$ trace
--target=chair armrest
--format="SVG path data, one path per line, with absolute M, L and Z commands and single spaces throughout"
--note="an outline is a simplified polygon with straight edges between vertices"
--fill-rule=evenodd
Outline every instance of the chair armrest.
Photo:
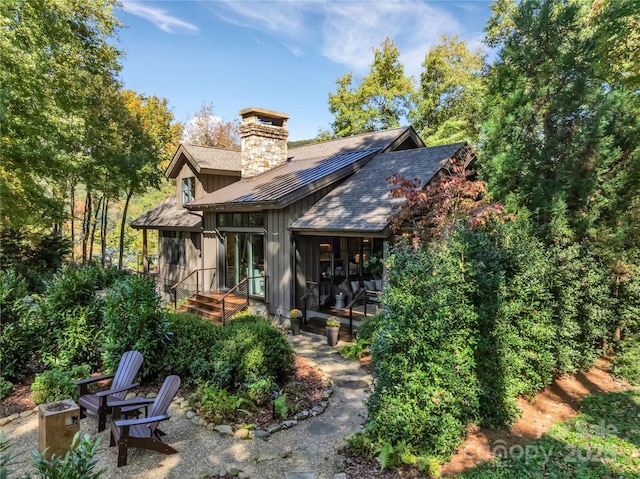
M 79 385 L 78 386 L 82 385 L 89 384 L 101 381 L 108 379 L 112 379 L 115 375 L 116 374 L 108 374 L 110 375 L 106 375 L 91 377 L 81 380 L 75 381 L 75 385 Z
M 122 407 L 140 405 L 141 407 L 148 404 L 152 404 L 154 401 L 154 399 L 150 399 L 144 398 L 137 397 L 126 400 L 116 401 L 109 402 L 109 406 L 114 407 Z
M 112 394 L 120 392 L 127 391 L 135 387 L 139 386 L 139 383 L 133 383 L 133 384 L 120 388 L 116 389 L 112 389 L 104 391 L 97 392 L 96 395 L 98 397 L 105 397 Z
M 162 421 L 169 419 L 171 417 L 167 414 L 151 417 L 147 418 L 136 419 L 124 420 L 117 420 L 114 424 L 118 427 L 126 427 L 130 426 L 139 425 Z

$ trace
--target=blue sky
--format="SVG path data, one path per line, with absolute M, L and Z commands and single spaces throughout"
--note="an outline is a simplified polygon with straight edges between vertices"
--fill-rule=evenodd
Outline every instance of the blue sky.
M 125 86 L 138 92 L 167 98 L 177 120 L 186 123 L 200 108 L 203 102 L 213 103 L 216 115 L 228 120 L 234 119 L 242 108 L 256 106 L 290 114 L 290 141 L 316 137 L 319 128 L 328 128 L 332 120 L 328 107 L 328 94 L 335 91 L 335 80 L 345 73 L 352 72 L 356 78 L 366 75 L 372 60 L 372 47 L 378 47 L 387 35 L 396 41 L 407 73 L 419 79 L 422 62 L 429 47 L 437 43 L 441 34 L 456 34 L 475 47 L 481 47 L 482 30 L 490 14 L 489 1 L 358 1 L 286 0 L 266 1 L 250 0 L 152 1 L 124 0 L 115 13 L 124 26 L 120 31 L 118 45 L 126 54 L 121 78 Z

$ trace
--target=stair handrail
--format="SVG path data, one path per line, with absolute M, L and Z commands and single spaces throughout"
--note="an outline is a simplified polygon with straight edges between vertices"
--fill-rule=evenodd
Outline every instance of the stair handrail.
M 231 311 L 231 314 L 234 314 L 235 312 L 248 305 L 249 296 L 248 291 L 248 280 L 251 278 L 245 278 L 242 280 L 223 295 L 220 300 L 222 304 L 222 322 L 225 326 L 227 317 L 225 299 L 231 294 L 235 294 L 240 297 L 242 297 L 236 293 L 240 290 L 240 287 L 246 284 L 247 285 L 245 303 L 239 307 L 238 306 Z
M 199 277 L 196 273 L 202 271 L 202 272 L 211 270 L 216 271 L 217 268 L 199 268 L 192 271 L 184 278 L 170 287 L 174 301 L 174 309 L 177 309 L 177 288 L 184 282 L 192 276 L 196 274 L 196 293 L 199 293 L 201 291 L 199 285 Z M 214 272 L 213 278 L 215 278 L 215 274 Z M 214 279 L 212 279 L 213 284 Z

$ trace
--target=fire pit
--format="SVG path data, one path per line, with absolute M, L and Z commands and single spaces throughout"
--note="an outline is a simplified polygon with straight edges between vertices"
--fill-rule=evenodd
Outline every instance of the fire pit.
M 41 405 L 39 406 L 38 425 L 38 450 L 46 455 L 47 459 L 50 459 L 52 455 L 61 456 L 70 450 L 72 441 L 74 436 L 79 430 L 79 408 L 72 399 Z

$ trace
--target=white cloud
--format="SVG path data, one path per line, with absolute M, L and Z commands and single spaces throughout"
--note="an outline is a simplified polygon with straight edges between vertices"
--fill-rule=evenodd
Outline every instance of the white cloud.
M 408 74 L 418 75 L 426 53 L 431 46 L 438 43 L 441 35 L 457 33 L 464 35 L 464 28 L 456 18 L 443 7 L 447 3 L 435 4 L 411 0 L 377 1 L 370 2 L 345 0 L 302 1 L 298 0 L 261 1 L 219 0 L 215 2 L 200 2 L 203 6 L 223 20 L 242 27 L 268 33 L 277 38 L 295 55 L 300 56 L 313 49 L 334 62 L 344 65 L 357 74 L 365 74 L 372 60 L 372 47 L 378 47 L 387 35 L 395 41 L 401 52 L 401 60 Z
M 125 12 L 144 18 L 155 25 L 162 30 L 168 33 L 173 33 L 177 30 L 186 30 L 194 32 L 198 31 L 198 27 L 188 22 L 179 19 L 168 14 L 167 11 L 158 8 L 147 6 L 135 1 L 123 0 L 122 7 Z

